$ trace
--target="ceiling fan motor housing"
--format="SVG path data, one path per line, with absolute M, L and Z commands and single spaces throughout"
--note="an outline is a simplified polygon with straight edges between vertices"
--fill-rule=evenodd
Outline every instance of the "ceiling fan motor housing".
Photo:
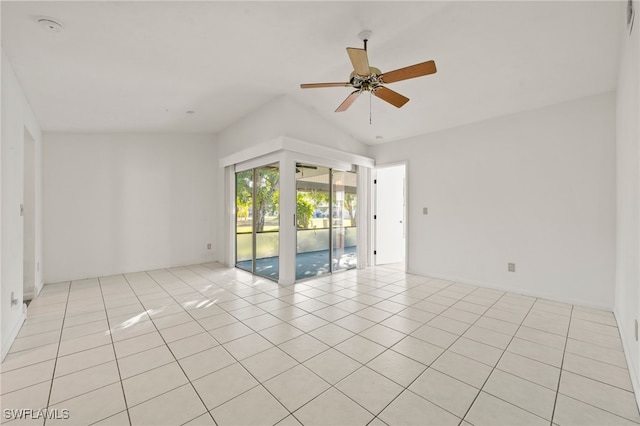
M 359 75 L 355 71 L 351 73 L 349 81 L 353 87 L 362 91 L 374 91 L 383 84 L 382 76 L 382 72 L 378 68 L 370 67 L 370 75 L 366 76 Z

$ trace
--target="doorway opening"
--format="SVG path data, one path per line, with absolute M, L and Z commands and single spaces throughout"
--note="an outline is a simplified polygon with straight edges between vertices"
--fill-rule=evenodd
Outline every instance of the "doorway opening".
M 21 207 L 21 211 L 23 227 L 23 298 L 25 301 L 33 299 L 36 295 L 36 270 L 40 268 L 36 263 L 35 248 L 36 244 L 35 237 L 36 234 L 35 223 L 35 140 L 25 128 L 24 132 L 23 155 L 23 201 Z
M 396 265 L 406 271 L 406 186 L 406 163 L 386 166 L 380 166 L 376 168 L 376 174 L 374 182 L 375 192 L 375 238 L 374 265 Z

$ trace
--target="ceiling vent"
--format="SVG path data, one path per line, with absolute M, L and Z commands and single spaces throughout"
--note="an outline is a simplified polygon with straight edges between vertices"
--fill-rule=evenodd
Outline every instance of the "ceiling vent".
M 38 24 L 47 31 L 49 32 L 53 32 L 57 33 L 61 32 L 63 27 L 61 23 L 50 18 L 41 18 L 39 19 L 38 20 Z

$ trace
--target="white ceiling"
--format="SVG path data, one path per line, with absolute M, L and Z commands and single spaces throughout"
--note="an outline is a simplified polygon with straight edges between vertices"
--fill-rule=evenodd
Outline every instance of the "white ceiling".
M 216 2 L 156 1 L 126 2 L 2 2 L 2 44 L 44 131 L 103 132 L 217 132 L 278 96 L 286 95 L 305 105 L 364 143 L 373 144 L 391 141 L 615 89 L 624 23 L 624 1 L 450 2 L 413 1 L 409 2 Z M 368 51 L 371 65 L 387 71 L 432 59 L 436 60 L 437 74 L 388 85 L 412 100 L 399 110 L 374 97 L 371 101 L 373 124 L 369 124 L 369 95 L 362 95 L 346 113 L 332 112 L 350 92 L 349 88 L 299 89 L 299 83 L 347 81 L 351 68 L 345 47 L 362 47 L 357 35 L 362 29 L 373 29 Z M 60 20 L 65 27 L 61 33 L 48 33 L 36 23 L 39 16 Z

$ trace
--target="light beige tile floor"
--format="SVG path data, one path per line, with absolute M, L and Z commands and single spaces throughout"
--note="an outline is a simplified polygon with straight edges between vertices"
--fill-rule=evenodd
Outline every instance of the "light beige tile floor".
M 137 424 L 176 425 L 318 425 L 538 425 L 607 425 L 640 423 L 639 414 L 613 313 L 408 274 L 390 266 L 348 271 L 285 287 L 214 263 L 46 285 L 39 297 L 29 305 L 28 318 L 1 368 L 2 422 L 10 424 L 114 425 Z M 8 419 L 22 409 L 28 420 Z M 45 415 L 68 418 L 44 419 Z

